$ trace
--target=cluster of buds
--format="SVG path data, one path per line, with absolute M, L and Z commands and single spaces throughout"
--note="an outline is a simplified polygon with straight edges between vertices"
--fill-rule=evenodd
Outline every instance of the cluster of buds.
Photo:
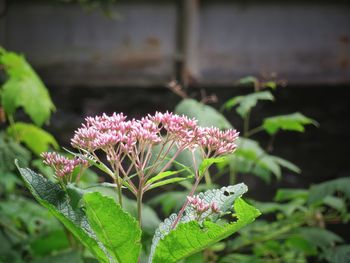
M 46 152 L 41 154 L 43 161 L 46 165 L 50 166 L 54 169 L 55 173 L 55 174 L 58 178 L 62 178 L 72 173 L 75 168 L 79 165 L 86 166 L 84 167 L 88 166 L 88 162 L 85 160 L 79 158 L 69 159 L 65 157 L 54 152 Z
M 220 210 L 216 202 L 207 203 L 207 202 L 201 199 L 197 196 L 193 196 L 193 197 L 188 196 L 187 199 L 189 205 L 193 208 L 197 215 L 197 219 L 199 222 L 203 214 L 205 214 L 205 218 L 213 214 L 217 214 L 220 213 Z
M 105 114 L 93 118 L 91 117 L 86 118 L 86 124 L 77 130 L 71 142 L 73 147 L 90 151 L 94 151 L 98 149 L 106 150 L 109 146 L 120 146 L 120 149 L 129 153 L 133 151 L 140 144 L 159 144 L 165 138 L 169 141 L 174 141 L 178 148 L 184 149 L 200 147 L 212 155 L 219 155 L 232 153 L 236 149 L 235 141 L 239 134 L 234 130 L 222 131 L 214 127 L 208 128 L 198 127 L 196 119 L 191 119 L 183 115 L 182 116 L 168 112 L 164 113 L 157 112 L 153 115 L 149 115 L 139 120 L 126 120 L 126 116 L 114 113 L 111 117 Z
M 140 119 L 134 119 L 128 120 L 126 116 L 122 113 L 109 115 L 104 114 L 100 116 L 92 117 L 87 117 L 81 127 L 77 129 L 71 141 L 71 145 L 87 156 L 92 157 L 99 161 L 97 151 L 103 152 L 112 169 L 114 174 L 120 175 L 126 180 L 135 193 L 136 189 L 128 176 L 132 171 L 136 172 L 139 177 L 145 177 L 141 180 L 144 182 L 154 171 L 161 172 L 167 169 L 179 154 L 186 149 L 190 149 L 193 154 L 193 149 L 199 149 L 204 158 L 214 157 L 232 153 L 236 148 L 235 141 L 239 134 L 233 129 L 222 131 L 213 127 L 202 128 L 197 124 L 197 120 L 189 118 L 183 115 L 179 115 L 167 112 L 163 113 L 157 112 L 153 115 L 148 115 Z M 57 176 L 61 177 L 70 173 L 81 161 L 68 159 L 63 157 L 59 157 L 53 154 L 48 154 L 43 156 L 46 164 L 53 166 L 55 168 Z M 154 146 L 160 145 L 161 151 L 154 156 Z M 170 152 L 174 153 L 169 162 L 164 162 Z M 152 168 L 146 169 L 152 165 Z
M 208 155 L 214 155 L 212 156 L 223 155 L 228 153 L 232 153 L 235 150 L 236 146 L 234 142 L 238 137 L 239 133 L 238 133 L 234 130 L 230 129 L 225 131 L 222 131 L 215 127 L 212 127 L 208 128 L 201 128 L 203 136 L 202 135 L 200 145 L 204 148 L 205 148 L 208 153 Z

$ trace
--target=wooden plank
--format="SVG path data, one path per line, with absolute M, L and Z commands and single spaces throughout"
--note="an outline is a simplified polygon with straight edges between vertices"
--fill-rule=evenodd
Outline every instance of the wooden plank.
M 199 51 L 200 77 L 196 80 L 203 85 L 231 85 L 238 79 L 247 75 L 266 76 L 276 75 L 283 79 L 287 79 L 290 84 L 309 84 L 313 85 L 350 83 L 350 5 L 325 5 L 300 3 L 296 4 L 261 3 L 247 4 L 211 3 L 202 5 L 200 23 L 200 46 Z
M 162 86 L 177 75 L 189 86 L 231 86 L 237 79 L 249 75 L 269 77 L 276 75 L 295 85 L 350 84 L 350 6 L 338 4 L 289 3 L 282 5 L 278 2 L 235 3 L 227 1 L 215 1 L 181 0 L 185 20 L 180 22 L 176 9 L 177 1 L 167 1 L 118 3 L 113 9 L 121 15 L 121 19 L 111 20 L 99 12 L 86 12 L 77 5 L 30 1 L 14 1 L 8 7 L 4 16 L 0 20 L 0 43 L 9 49 L 24 53 L 48 84 L 71 86 L 127 86 L 134 87 Z M 177 23 L 186 25 L 177 33 Z M 177 52 L 177 43 L 181 43 L 180 50 Z
M 199 0 L 183 0 L 183 14 L 184 12 L 183 21 L 182 39 L 183 43 L 183 59 L 182 78 L 182 82 L 185 88 L 191 85 L 195 85 L 194 80 L 199 77 L 200 69 L 198 63 L 199 31 L 199 22 L 200 15 L 199 4 Z
M 172 78 L 174 71 L 173 59 L 175 50 L 175 9 L 172 3 L 160 4 L 156 6 L 140 3 L 133 5 L 119 4 L 112 10 L 120 14 L 120 19 L 111 19 L 105 16 L 100 12 L 86 12 L 78 5 L 51 4 L 39 2 L 40 3 L 19 3 L 9 6 L 6 16 L 7 33 L 6 38 L 6 48 L 24 53 L 48 84 L 53 84 L 70 86 L 77 85 L 102 86 L 124 85 L 137 86 L 162 85 Z

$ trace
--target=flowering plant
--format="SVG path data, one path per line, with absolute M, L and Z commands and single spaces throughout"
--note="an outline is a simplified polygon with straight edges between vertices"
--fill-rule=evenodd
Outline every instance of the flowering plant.
M 156 231 L 147 262 L 176 262 L 223 239 L 254 220 L 259 214 L 258 210 L 244 202 L 240 197 L 248 190 L 244 183 L 212 190 L 194 195 L 202 178 L 206 175 L 211 164 L 224 161 L 226 156 L 233 153 L 236 147 L 235 142 L 239 134 L 233 129 L 222 131 L 214 127 L 199 127 L 195 119 L 170 113 L 157 113 L 149 115 L 139 120 L 129 120 L 122 114 L 105 115 L 86 118 L 85 123 L 76 131 L 71 141 L 72 147 L 77 150 L 72 159 L 50 152 L 41 154 L 45 163 L 54 169 L 56 182 L 50 181 L 28 169 L 18 168 L 25 182 L 38 201 L 49 209 L 96 257 L 101 262 L 140 262 L 142 215 L 142 205 L 144 194 L 148 191 L 167 184 L 188 180 L 193 181 L 192 187 L 185 202 L 179 212 L 164 220 Z M 89 166 L 96 167 L 111 177 L 113 183 L 109 185 L 117 189 L 118 205 L 113 199 L 98 192 L 93 192 L 76 187 L 83 172 Z M 123 189 L 129 190 L 137 199 L 138 222 L 129 214 L 123 210 Z M 193 163 L 193 168 L 179 164 L 183 169 L 173 171 L 169 169 L 177 162 L 176 158 L 185 151 L 189 152 Z M 196 161 L 195 152 L 200 154 L 204 160 L 199 165 Z

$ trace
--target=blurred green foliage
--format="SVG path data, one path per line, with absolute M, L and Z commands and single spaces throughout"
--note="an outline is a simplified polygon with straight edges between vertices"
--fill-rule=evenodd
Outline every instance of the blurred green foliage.
M 53 173 L 43 166 L 41 160 L 36 159 L 41 153 L 52 148 L 58 149 L 58 144 L 52 135 L 40 127 L 49 121 L 51 114 L 55 108 L 47 89 L 39 77 L 27 62 L 23 56 L 0 48 L 0 72 L 2 83 L 0 83 L 0 109 L 2 113 L 0 120 L 2 128 L 0 132 L 0 239 L 1 243 L 0 250 L 0 262 L 79 262 L 83 262 L 83 258 L 91 258 L 91 256 L 85 255 L 80 246 L 50 212 L 28 197 L 13 160 L 17 159 L 21 165 L 36 167 L 44 173 Z M 33 123 L 16 122 L 17 113 L 21 107 Z M 84 176 L 82 183 L 90 181 L 97 183 L 97 175 L 90 172 L 90 176 Z
M 262 202 L 255 200 L 249 200 L 265 216 L 239 231 L 239 236 L 221 244 L 220 248 L 209 248 L 205 252 L 194 255 L 185 262 L 218 262 L 222 263 L 235 262 L 267 263 L 306 262 L 313 260 L 317 262 L 345 263 L 350 261 L 350 247 L 342 237 L 327 228 L 332 225 L 347 226 L 350 218 L 349 207 L 350 195 L 350 177 L 345 177 L 313 185 L 308 189 L 278 189 L 274 199 L 269 202 Z M 271 102 L 275 100 L 272 92 L 264 89 L 274 90 L 278 86 L 276 82 L 270 81 L 260 82 L 257 78 L 247 77 L 238 82 L 243 85 L 251 85 L 254 89 L 253 93 L 237 96 L 225 102 L 221 109 L 229 111 L 234 109 L 243 122 L 243 133 L 239 139 L 235 153 L 216 165 L 216 169 L 212 170 L 209 182 L 201 187 L 208 188 L 214 187 L 217 181 L 229 180 L 230 184 L 235 184 L 238 175 L 244 175 L 248 174 L 256 176 L 266 183 L 271 183 L 275 180 L 281 180 L 287 170 L 290 173 L 301 174 L 301 169 L 290 161 L 272 154 L 274 138 L 282 131 L 297 132 L 304 132 L 306 127 L 311 125 L 316 126 L 320 125 L 314 120 L 298 112 L 290 114 L 264 118 L 258 127 L 250 128 L 250 117 L 254 112 L 254 107 L 261 101 Z M 191 99 L 184 99 L 176 106 L 175 111 L 198 119 L 201 126 L 215 126 L 225 129 L 233 126 L 224 115 L 212 107 Z M 149 204 L 155 207 L 160 207 L 165 215 L 178 210 L 180 204 L 186 197 L 187 190 L 174 189 L 149 200 Z M 272 137 L 265 149 L 261 146 L 260 142 L 254 139 L 254 134 L 263 132 Z M 183 187 L 187 189 L 184 182 Z

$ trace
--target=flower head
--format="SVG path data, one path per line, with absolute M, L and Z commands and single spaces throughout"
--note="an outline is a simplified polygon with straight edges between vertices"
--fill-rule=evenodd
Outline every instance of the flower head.
M 211 128 L 205 127 L 207 128 L 201 128 L 202 134 L 199 145 L 204 149 L 210 154 L 214 156 L 223 155 L 233 153 L 236 148 L 235 142 L 238 137 L 239 133 L 232 129 L 227 130 L 223 131 L 215 127 L 209 127 Z
M 194 196 L 192 197 L 188 196 L 187 199 L 190 206 L 192 206 L 197 213 L 199 217 L 204 213 L 210 210 L 210 213 L 207 214 L 207 216 L 214 213 L 219 213 L 220 211 L 219 207 L 218 207 L 217 203 L 213 202 L 209 203 L 204 200 L 199 198 L 199 196 Z
M 46 152 L 41 154 L 44 164 L 45 164 L 52 167 L 55 171 L 56 176 L 60 178 L 64 177 L 72 173 L 75 167 L 79 165 L 87 166 L 88 165 L 87 161 L 79 158 L 69 159 L 57 153 L 53 152 Z

